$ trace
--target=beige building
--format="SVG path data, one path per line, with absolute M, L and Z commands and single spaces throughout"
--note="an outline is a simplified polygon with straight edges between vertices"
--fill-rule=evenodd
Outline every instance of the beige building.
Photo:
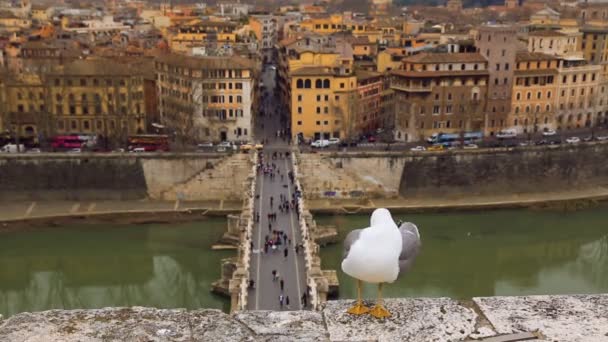
M 607 116 L 606 109 L 608 106 L 607 91 L 604 86 L 600 86 L 601 76 L 602 70 L 600 65 L 596 65 L 588 64 L 586 61 L 577 59 L 573 60 L 563 59 L 560 64 L 557 77 L 558 78 L 557 117 L 557 129 L 564 130 L 595 126 L 599 122 L 606 122 Z
M 580 46 L 582 34 L 579 32 L 563 32 L 551 30 L 541 30 L 530 32 L 528 36 L 528 51 L 547 54 L 555 56 L 566 57 L 578 57 L 582 58 L 583 54 L 579 47 Z
M 156 63 L 160 114 L 162 122 L 175 136 L 181 142 L 220 141 L 251 141 L 253 137 L 254 108 L 256 101 L 256 78 L 257 70 L 254 63 L 250 60 L 239 57 L 199 57 L 174 54 L 166 54 L 157 58 Z

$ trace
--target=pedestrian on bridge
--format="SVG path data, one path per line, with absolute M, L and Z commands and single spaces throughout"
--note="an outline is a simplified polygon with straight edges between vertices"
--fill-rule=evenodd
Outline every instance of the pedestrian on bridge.
M 283 294 L 280 294 L 279 297 L 279 301 L 280 307 L 282 310 L 284 302 L 284 298 Z
M 288 250 L 289 250 L 287 246 L 286 246 L 284 250 L 284 257 L 287 258 L 288 256 Z
M 273 282 L 276 281 L 277 276 L 277 272 L 276 270 L 272 270 Z
M 284 280 L 282 279 L 281 278 L 279 282 L 280 284 L 280 290 L 283 291 L 284 289 Z
M 307 294 L 305 293 L 304 293 L 301 298 L 301 301 L 303 308 L 306 308 L 308 300 L 307 298 Z
M 290 301 L 289 296 L 286 296 L 285 301 L 285 302 L 287 309 L 290 309 Z

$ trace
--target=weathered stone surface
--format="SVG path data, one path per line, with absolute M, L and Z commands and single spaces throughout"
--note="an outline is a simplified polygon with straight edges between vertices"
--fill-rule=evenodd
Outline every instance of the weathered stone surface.
M 567 341 L 571 342 L 580 341 L 590 342 L 595 341 L 608 341 L 608 295 L 601 295 L 536 296 L 512 297 L 496 297 L 474 298 L 474 301 L 494 327 L 497 333 L 510 333 L 530 331 L 537 331 L 549 341 Z
M 253 340 L 253 335 L 250 330 L 224 313 L 218 310 L 187 311 L 183 309 L 165 310 L 136 307 L 132 308 L 108 308 L 96 310 L 72 310 L 68 311 L 56 310 L 34 313 L 22 313 L 4 321 L 0 328 L 0 342 L 13 342 L 26 341 L 30 342 L 67 341 L 199 341 L 244 341 Z
M 304 311 L 246 311 L 235 314 L 235 318 L 247 326 L 260 336 L 267 337 L 273 341 L 325 341 L 329 340 L 324 323 L 322 314 L 320 312 Z
M 454 300 L 447 298 L 416 298 L 414 299 L 391 299 L 386 301 L 386 307 L 392 313 L 391 317 L 385 320 L 379 320 L 369 315 L 355 316 L 346 313 L 346 310 L 355 302 L 351 301 L 330 301 L 326 302 L 323 313 L 331 341 L 359 341 L 366 340 L 377 341 L 461 341 L 474 331 L 477 315 L 473 310 L 460 305 Z

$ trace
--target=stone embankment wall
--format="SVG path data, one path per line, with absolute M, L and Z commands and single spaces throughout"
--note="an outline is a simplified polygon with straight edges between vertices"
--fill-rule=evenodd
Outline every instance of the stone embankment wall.
M 608 156 L 608 143 L 593 143 L 589 144 L 503 149 L 414 153 L 410 152 L 348 152 L 301 154 L 300 168 L 302 185 L 307 191 L 308 198 L 388 198 L 401 196 L 406 197 L 434 197 L 438 195 L 474 195 L 478 194 L 517 193 L 578 189 L 608 184 L 608 165 L 605 161 Z
M 130 200 L 147 198 L 173 200 L 178 197 L 187 200 L 241 199 L 244 191 L 243 184 L 247 177 L 251 162 L 250 156 L 239 154 L 230 156 L 214 154 L 178 154 L 166 153 L 154 155 L 122 154 L 53 154 L 14 155 L 6 154 L 0 156 L 0 200 Z
M 385 303 L 392 316 L 380 321 L 368 315 L 356 316 L 345 313 L 354 300 L 330 301 L 321 306 L 318 311 L 242 311 L 229 315 L 217 310 L 200 310 L 137 308 L 108 308 L 96 310 L 58 310 L 34 313 L 23 313 L 2 321 L 0 316 L 0 341 L 209 341 L 400 341 L 470 341 L 503 334 L 517 334 L 517 338 L 504 336 L 493 341 L 520 341 L 525 340 L 583 342 L 608 340 L 608 318 L 604 312 L 608 302 L 608 295 L 575 295 L 568 296 L 497 297 L 475 298 L 471 301 L 462 302 L 447 298 L 421 298 L 387 299 Z

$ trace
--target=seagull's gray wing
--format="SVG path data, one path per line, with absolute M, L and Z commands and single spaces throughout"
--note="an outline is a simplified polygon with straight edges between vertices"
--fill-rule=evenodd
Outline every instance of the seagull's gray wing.
M 400 274 L 401 275 L 405 274 L 409 270 L 413 264 L 415 259 L 419 252 L 421 245 L 421 241 L 419 232 L 417 227 L 415 224 L 408 222 L 403 222 L 399 228 L 399 230 L 402 236 L 402 251 L 399 258 Z
M 343 243 L 343 258 L 344 260 L 347 256 L 349 252 L 352 245 L 358 239 L 362 229 L 355 229 L 348 233 Z

